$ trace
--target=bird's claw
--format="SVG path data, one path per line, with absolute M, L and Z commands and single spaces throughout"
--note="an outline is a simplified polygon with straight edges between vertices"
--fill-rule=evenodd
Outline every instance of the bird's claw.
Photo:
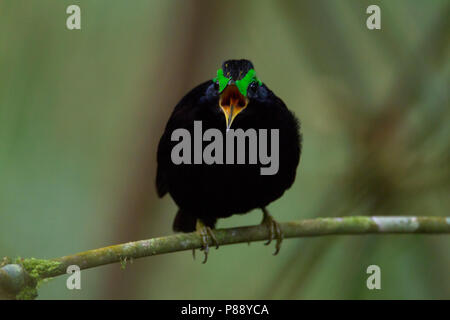
M 201 250 L 205 251 L 204 252 L 204 257 L 203 264 L 207 262 L 208 255 L 209 251 L 209 243 L 210 239 L 218 250 L 219 246 L 217 239 L 212 230 L 210 227 L 206 226 L 199 220 L 198 219 L 196 229 L 201 238 L 202 246 Z M 195 260 L 195 249 L 193 249 L 193 256 Z
M 262 224 L 266 225 L 269 231 L 269 238 L 265 245 L 269 245 L 272 241 L 272 240 L 276 238 L 276 249 L 273 255 L 277 255 L 279 253 L 283 239 L 283 233 L 278 222 L 273 218 L 265 208 L 263 208 L 264 217 L 263 218 Z

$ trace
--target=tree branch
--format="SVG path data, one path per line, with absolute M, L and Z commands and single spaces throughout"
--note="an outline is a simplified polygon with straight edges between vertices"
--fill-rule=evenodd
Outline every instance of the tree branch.
M 50 260 L 30 258 L 24 259 L 20 258 L 13 261 L 5 257 L 0 267 L 0 298 L 33 298 L 37 296 L 36 287 L 39 282 L 45 279 L 65 274 L 69 265 L 77 265 L 81 270 L 118 262 L 124 263 L 134 259 L 161 254 L 200 248 L 202 245 L 200 236 L 194 232 L 125 243 L 87 251 Z M 378 217 L 357 216 L 353 217 L 333 218 L 320 218 L 290 222 L 279 223 L 285 238 L 293 238 L 330 235 L 383 234 L 450 234 L 450 217 Z M 255 242 L 269 239 L 269 232 L 265 225 L 213 230 L 219 245 Z

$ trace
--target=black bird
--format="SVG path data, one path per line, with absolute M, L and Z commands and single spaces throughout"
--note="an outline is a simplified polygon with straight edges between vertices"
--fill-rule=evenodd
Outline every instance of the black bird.
M 158 164 L 156 182 L 158 195 L 162 197 L 169 192 L 179 208 L 173 224 L 173 230 L 179 232 L 191 232 L 196 230 L 201 234 L 206 263 L 209 239 L 217 245 L 213 230 L 218 218 L 225 218 L 235 214 L 244 214 L 255 208 L 261 208 L 264 214 L 262 223 L 268 226 L 270 237 L 267 245 L 276 235 L 277 241 L 275 255 L 279 251 L 282 239 L 282 233 L 278 224 L 266 210 L 268 204 L 281 197 L 286 189 L 290 188 L 294 181 L 300 158 L 302 139 L 299 122 L 294 115 L 278 97 L 262 82 L 256 76 L 253 64 L 247 60 L 227 60 L 217 72 L 217 77 L 201 84 L 186 94 L 176 106 L 167 124 L 158 146 L 157 159 Z M 212 128 L 219 129 L 225 137 L 229 129 L 268 129 L 279 129 L 279 168 L 275 175 L 261 175 L 260 169 L 265 166 L 260 163 L 254 164 L 174 164 L 171 157 L 172 148 L 179 142 L 171 140 L 173 131 L 182 127 L 194 135 L 194 121 L 202 121 L 202 131 Z

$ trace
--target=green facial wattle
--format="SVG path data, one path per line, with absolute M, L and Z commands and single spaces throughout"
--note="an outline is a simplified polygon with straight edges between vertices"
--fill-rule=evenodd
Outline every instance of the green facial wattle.
M 237 86 L 242 95 L 247 96 L 247 90 L 249 85 L 253 82 L 258 82 L 259 85 L 262 85 L 261 81 L 256 78 L 256 73 L 254 69 L 252 69 L 247 72 L 247 74 L 241 80 L 237 80 L 236 82 L 236 86 Z
M 237 80 L 236 83 L 235 83 L 242 95 L 247 96 L 247 92 L 248 86 L 253 82 L 257 82 L 261 87 L 262 83 L 256 76 L 256 73 L 254 69 L 250 69 L 245 76 L 241 80 Z M 229 78 L 225 77 L 222 69 L 218 69 L 220 70 L 217 70 L 217 77 L 213 79 L 214 82 L 218 82 L 219 84 L 219 93 L 221 93 L 226 87 L 230 81 L 231 77 Z
M 223 71 L 222 69 L 218 69 L 217 72 L 217 77 L 213 79 L 214 82 L 218 81 L 219 85 L 219 93 L 223 91 L 228 84 L 231 79 L 224 76 Z

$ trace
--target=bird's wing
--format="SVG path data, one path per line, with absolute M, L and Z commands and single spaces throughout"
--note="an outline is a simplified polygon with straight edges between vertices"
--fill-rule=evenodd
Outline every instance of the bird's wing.
M 183 116 L 184 110 L 195 107 L 196 101 L 205 93 L 208 86 L 213 82 L 210 80 L 199 85 L 186 94 L 175 107 L 171 115 L 158 145 L 157 158 L 157 166 L 156 185 L 158 196 L 163 197 L 168 191 L 168 183 L 166 173 L 168 166 L 168 162 L 171 161 L 170 154 L 171 154 L 170 145 L 170 140 L 172 131 L 180 127 L 180 121 L 185 120 Z

